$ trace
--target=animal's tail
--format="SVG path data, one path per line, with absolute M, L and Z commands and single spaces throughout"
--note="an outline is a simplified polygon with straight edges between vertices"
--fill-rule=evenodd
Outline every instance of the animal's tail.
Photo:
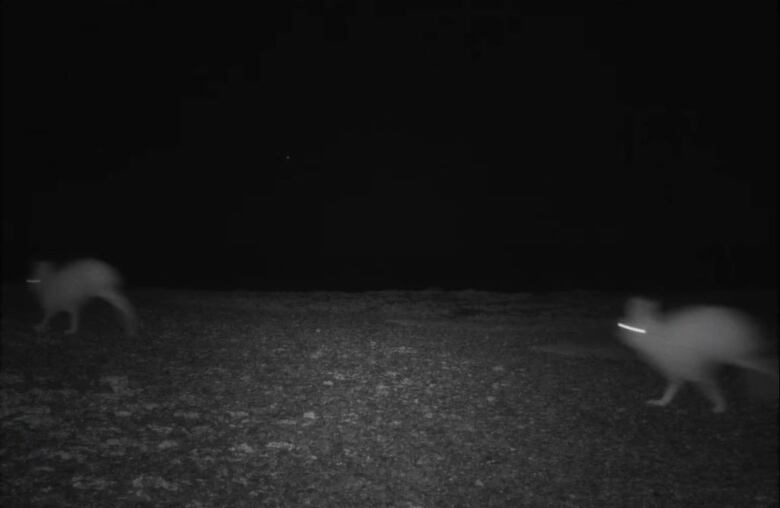
M 778 356 L 760 358 L 738 363 L 738 366 L 749 370 L 746 375 L 748 394 L 752 399 L 776 403 L 780 398 L 780 375 L 778 372 Z
M 746 359 L 739 359 L 734 361 L 734 364 L 745 369 L 755 371 L 778 379 L 780 375 L 778 371 L 779 367 L 777 355 L 773 357 L 753 357 Z
M 128 335 L 132 336 L 136 334 L 137 330 L 137 320 L 136 313 L 134 308 L 127 298 L 118 292 L 114 291 L 108 291 L 100 294 L 99 296 L 111 304 L 121 313 L 125 323 L 125 327 Z

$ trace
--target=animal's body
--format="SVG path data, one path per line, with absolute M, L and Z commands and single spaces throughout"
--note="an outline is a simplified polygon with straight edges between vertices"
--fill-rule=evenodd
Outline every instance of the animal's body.
M 108 302 L 121 313 L 127 333 L 132 335 L 136 328 L 136 315 L 133 307 L 122 291 L 122 279 L 118 271 L 103 261 L 92 259 L 82 259 L 68 264 L 59 269 L 55 268 L 53 264 L 45 261 L 39 262 L 34 265 L 32 276 L 28 281 L 44 312 L 43 320 L 36 326 L 36 330 L 43 331 L 54 316 L 62 311 L 70 314 L 71 324 L 66 333 L 71 334 L 78 330 L 80 313 L 85 304 L 92 298 L 99 298 Z
M 756 322 L 744 313 L 727 307 L 705 306 L 690 307 L 673 312 L 663 313 L 656 302 L 640 298 L 631 298 L 626 305 L 625 316 L 620 320 L 619 338 L 633 349 L 648 363 L 667 379 L 667 387 L 661 398 L 647 401 L 650 405 L 664 406 L 670 403 L 685 382 L 695 383 L 712 403 L 714 412 L 723 412 L 726 408 L 726 400 L 717 382 L 718 367 L 730 365 L 759 372 L 777 381 L 778 375 L 777 356 L 767 353 L 767 345 Z

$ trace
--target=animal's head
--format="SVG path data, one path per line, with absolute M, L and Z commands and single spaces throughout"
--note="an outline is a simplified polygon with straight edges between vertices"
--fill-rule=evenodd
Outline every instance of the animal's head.
M 619 329 L 618 337 L 625 341 L 632 342 L 639 339 L 637 338 L 648 333 L 648 328 L 652 326 L 657 321 L 660 306 L 658 302 L 640 297 L 634 297 L 629 299 L 626 303 L 624 316 L 620 320 L 617 325 Z
M 54 272 L 54 267 L 52 263 L 45 261 L 39 261 L 32 264 L 31 274 L 27 281 L 27 282 L 31 289 L 35 290 L 42 282 L 51 277 Z
M 625 307 L 625 314 L 624 318 L 629 321 L 637 322 L 637 324 L 646 323 L 655 320 L 659 313 L 660 306 L 659 302 L 640 297 L 633 297 L 628 300 Z

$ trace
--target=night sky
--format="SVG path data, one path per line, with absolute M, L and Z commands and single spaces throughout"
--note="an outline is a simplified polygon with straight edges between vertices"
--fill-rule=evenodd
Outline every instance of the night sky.
M 777 103 L 776 2 L 756 2 L 755 11 L 674 12 L 624 6 L 565 15 L 529 15 L 519 2 L 415 2 L 148 2 L 115 0 L 101 2 L 3 2 L 3 281 L 21 282 L 32 260 L 101 257 L 121 269 L 131 286 L 231 289 L 293 289 L 472 288 L 516 291 L 583 288 L 776 287 L 777 240 Z

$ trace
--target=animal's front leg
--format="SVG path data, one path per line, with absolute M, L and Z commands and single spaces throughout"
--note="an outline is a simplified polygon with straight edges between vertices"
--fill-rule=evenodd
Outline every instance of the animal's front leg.
M 44 311 L 44 316 L 41 322 L 34 327 L 36 332 L 41 333 L 45 331 L 51 318 L 54 316 L 54 313 L 49 311 Z
M 79 324 L 79 315 L 78 308 L 72 308 L 68 310 L 68 314 L 70 315 L 71 325 L 69 329 L 64 333 L 69 335 L 73 334 L 77 331 Z
M 679 380 L 669 380 L 666 388 L 664 393 L 660 399 L 652 399 L 647 401 L 647 405 L 660 406 L 665 406 L 669 404 L 674 398 L 681 387 L 683 383 Z

